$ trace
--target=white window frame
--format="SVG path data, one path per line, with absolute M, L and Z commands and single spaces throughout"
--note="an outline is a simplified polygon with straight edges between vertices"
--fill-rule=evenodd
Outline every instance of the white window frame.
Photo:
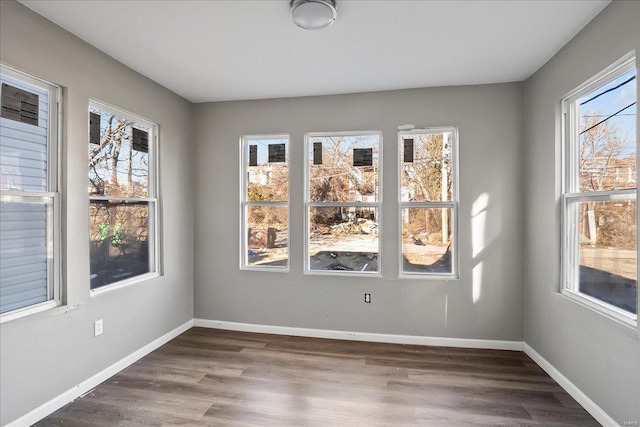
M 572 221 L 575 207 L 579 202 L 594 201 L 612 201 L 617 199 L 632 200 L 637 200 L 638 189 L 622 189 L 606 191 L 597 191 L 581 192 L 579 176 L 579 139 L 577 135 L 579 127 L 576 104 L 581 97 L 636 67 L 634 54 L 630 53 L 569 93 L 561 100 L 562 148 L 562 190 L 561 205 L 562 217 L 561 238 L 562 244 L 561 267 L 562 265 L 560 293 L 572 301 L 599 313 L 608 318 L 630 327 L 637 327 L 637 316 L 603 301 L 580 292 L 578 288 L 579 284 L 579 262 L 577 225 Z M 636 271 L 638 271 L 638 261 L 636 261 Z M 638 224 L 638 216 L 635 223 Z
M 150 203 L 149 212 L 149 226 L 152 230 L 149 234 L 149 246 L 154 249 L 148 252 L 153 258 L 150 262 L 150 272 L 142 274 L 119 281 L 94 289 L 90 289 L 91 298 L 96 296 L 161 276 L 162 274 L 160 201 L 158 147 L 159 126 L 150 120 L 95 99 L 90 99 L 86 114 L 86 123 L 89 124 L 89 109 L 93 108 L 145 126 L 149 129 L 149 149 L 148 192 L 147 197 L 119 197 L 107 195 L 103 196 L 88 196 L 89 208 L 92 201 L 103 200 L 134 201 L 145 201 Z M 87 134 L 87 147 L 89 143 L 89 134 Z M 86 234 L 89 236 L 89 229 Z
M 382 251 L 383 231 L 383 162 L 383 135 L 381 131 L 347 131 L 343 132 L 313 132 L 305 133 L 304 170 L 304 275 L 333 276 L 357 276 L 382 277 L 383 257 Z M 310 154 L 311 147 L 310 142 L 313 137 L 365 136 L 368 135 L 377 135 L 379 139 L 378 148 L 378 202 L 310 202 L 309 180 Z M 377 271 L 351 271 L 329 270 L 311 270 L 310 263 L 309 241 L 310 237 L 310 208 L 315 207 L 353 207 L 372 208 L 377 209 L 378 236 Z
M 291 143 L 290 134 L 271 134 L 245 135 L 240 138 L 240 197 L 240 269 L 267 272 L 276 272 L 285 273 L 290 271 L 291 243 L 290 210 L 291 188 L 290 184 L 291 180 L 291 172 L 290 151 Z M 287 140 L 288 195 L 287 201 L 264 201 L 256 202 L 247 200 L 248 192 L 248 175 L 249 167 L 247 159 L 248 149 L 247 142 L 252 140 L 271 141 L 284 140 Z M 247 209 L 250 206 L 286 207 L 287 211 L 287 261 L 286 266 L 249 265 L 248 261 L 248 242 Z
M 459 181 L 458 154 L 458 128 L 454 126 L 440 126 L 402 131 L 398 131 L 398 207 L 398 265 L 399 279 L 419 279 L 452 280 L 459 279 L 458 268 L 459 261 L 458 228 Z M 430 133 L 442 133 L 449 131 L 452 135 L 452 201 L 402 202 L 402 145 L 404 136 L 419 135 Z M 433 208 L 437 209 L 452 208 L 451 241 L 451 255 L 452 269 L 451 273 L 413 272 L 403 272 L 404 262 L 402 244 L 402 211 L 406 208 Z
M 48 223 L 48 252 L 53 255 L 48 257 L 48 300 L 4 313 L 0 317 L 0 324 L 50 309 L 62 305 L 63 294 L 62 285 L 61 246 L 61 227 L 60 176 L 61 168 L 59 164 L 61 149 L 61 119 L 62 91 L 61 87 L 0 62 L 0 73 L 8 77 L 49 91 L 49 107 L 48 128 L 47 191 L 43 192 L 7 190 L 0 190 L 0 198 L 10 200 L 51 200 L 53 217 Z

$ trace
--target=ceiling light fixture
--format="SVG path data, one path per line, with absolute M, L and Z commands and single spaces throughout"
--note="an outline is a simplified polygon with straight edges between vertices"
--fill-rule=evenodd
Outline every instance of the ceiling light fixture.
M 290 18 L 296 25 L 304 29 L 311 30 L 315 30 L 324 28 L 334 23 L 337 17 L 336 0 L 291 0 L 290 7 Z

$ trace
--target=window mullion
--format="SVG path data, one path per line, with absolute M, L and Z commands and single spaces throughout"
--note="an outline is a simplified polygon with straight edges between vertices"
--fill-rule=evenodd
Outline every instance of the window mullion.
M 456 202 L 445 201 L 443 202 L 416 202 L 410 201 L 412 202 L 401 202 L 400 204 L 401 208 L 421 208 L 419 207 L 426 208 L 456 208 Z
M 244 201 L 242 202 L 244 206 L 288 206 L 290 202 L 286 201 Z
M 110 196 L 89 196 L 89 201 L 109 201 L 126 202 L 124 203 L 131 202 L 157 202 L 158 199 L 154 197 L 132 197 Z
M 52 198 L 57 196 L 59 194 L 56 192 L 49 192 L 27 191 L 4 190 L 0 190 L 0 197 L 25 197 L 44 198 L 48 197 Z
M 306 202 L 307 206 L 312 207 L 353 207 L 376 208 L 380 208 L 380 203 L 376 202 Z
M 625 190 L 602 191 L 598 191 L 575 193 L 568 193 L 563 196 L 569 199 L 579 201 L 601 201 L 624 200 L 636 200 L 636 189 L 623 189 Z

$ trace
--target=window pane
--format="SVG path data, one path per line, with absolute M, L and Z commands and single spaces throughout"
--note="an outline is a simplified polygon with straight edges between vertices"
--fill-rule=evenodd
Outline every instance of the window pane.
M 10 97 L 12 91 L 20 90 L 29 97 L 26 103 L 30 111 L 26 112 L 32 117 L 37 117 L 36 121 L 21 121 L 20 111 L 5 108 L 0 119 L 0 190 L 18 190 L 47 192 L 48 160 L 49 100 L 49 94 L 48 90 L 27 84 L 21 81 L 3 75 L 0 77 L 2 90 L 7 90 Z M 4 113 L 11 110 L 18 115 Z M 10 103 L 7 107 L 14 107 Z M 21 106 L 14 106 L 19 110 Z
M 30 201 L 20 197 L 3 197 L 0 207 L 0 312 L 3 313 L 49 300 L 49 262 L 51 257 L 50 244 L 52 237 L 49 233 L 52 217 L 52 200 L 47 198 Z
M 617 188 L 636 188 L 636 115 L 637 111 L 636 100 L 636 73 L 635 69 L 620 76 L 614 80 L 588 93 L 576 101 L 579 113 L 578 122 L 580 153 L 580 191 L 602 191 Z
M 451 240 L 452 208 L 406 208 L 401 210 L 402 220 L 402 237 L 403 273 L 452 273 Z
M 579 258 L 580 271 L 579 280 L 579 291 L 605 302 L 632 313 L 637 314 L 637 276 L 636 201 L 628 200 L 585 202 L 578 202 Z
M 247 166 L 247 201 L 287 201 L 289 197 L 288 139 L 247 139 L 245 143 L 246 148 L 245 157 L 245 161 Z
M 378 272 L 378 235 L 377 208 L 353 207 L 311 207 L 309 214 L 309 237 L 309 269 L 314 270 L 345 271 L 357 271 Z
M 93 289 L 152 271 L 153 250 L 149 243 L 153 232 L 149 214 L 153 207 L 153 202 L 126 202 L 102 200 L 98 201 L 92 200 L 90 204 L 90 257 L 91 289 Z
M 314 202 L 328 201 L 333 202 L 377 202 L 379 193 L 379 135 L 362 135 L 360 136 L 331 136 L 313 137 L 309 139 L 309 201 Z
M 286 267 L 288 259 L 288 226 L 287 207 L 273 206 L 248 206 L 247 209 L 247 266 L 263 266 Z
M 452 167 L 452 132 L 438 132 L 421 134 L 403 135 L 401 146 L 401 198 L 403 202 L 415 201 L 419 202 L 428 201 L 452 201 L 452 178 L 453 174 Z
M 148 193 L 149 165 L 149 128 L 117 116 L 90 107 L 90 118 L 89 169 L 89 191 L 91 196 L 147 197 Z M 91 126 L 94 117 L 99 123 L 99 127 L 95 124 Z

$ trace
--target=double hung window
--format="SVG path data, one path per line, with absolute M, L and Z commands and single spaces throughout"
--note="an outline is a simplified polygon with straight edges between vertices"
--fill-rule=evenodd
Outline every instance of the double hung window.
M 637 287 L 637 204 L 636 77 L 635 58 L 626 58 L 578 88 L 563 101 L 564 129 L 563 260 L 562 293 L 608 316 L 629 324 L 636 324 L 638 296 Z
M 157 126 L 146 120 L 97 102 L 92 101 L 89 107 L 88 182 L 89 200 L 90 280 L 92 292 L 116 287 L 159 274 L 158 215 L 157 160 Z
M 0 129 L 0 311 L 3 321 L 46 309 L 61 303 L 59 243 L 60 239 L 60 201 L 58 185 L 58 115 L 60 88 L 5 66 L 0 66 L 1 100 Z
M 288 241 L 289 237 L 289 135 L 268 135 L 266 136 L 244 136 L 241 141 L 241 171 L 241 269 L 286 271 L 289 267 Z
M 400 266 L 400 275 L 410 277 L 456 277 L 456 261 L 457 193 L 457 168 L 456 164 L 457 130 L 452 127 L 445 127 L 403 132 L 399 133 L 399 146 L 400 222 L 401 255 Z
M 347 133 L 311 133 L 306 135 L 306 186 L 305 190 L 306 240 L 306 257 L 305 272 L 316 274 L 366 274 L 381 275 L 380 253 L 381 215 L 381 159 L 382 137 L 381 132 L 351 132 Z

